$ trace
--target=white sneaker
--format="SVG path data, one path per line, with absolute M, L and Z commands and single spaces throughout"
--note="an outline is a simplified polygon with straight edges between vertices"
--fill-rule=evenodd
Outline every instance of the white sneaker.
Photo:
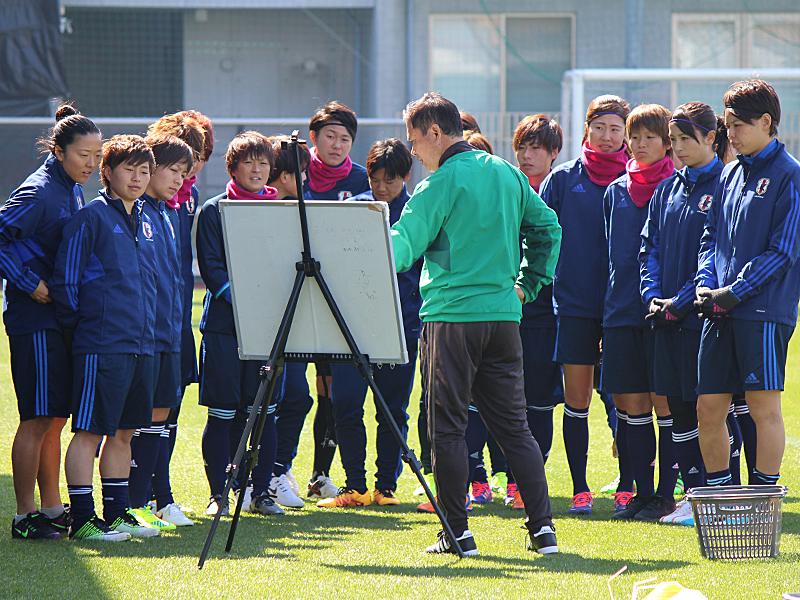
M 164 507 L 159 511 L 155 511 L 154 514 L 160 519 L 168 523 L 170 523 L 178 527 L 185 526 L 192 526 L 194 522 L 189 519 L 175 503 L 170 503 Z
M 293 475 L 291 467 L 285 474 L 288 483 L 294 494 L 299 497 L 300 495 L 300 490 L 299 485 Z
M 197 512 L 192 508 L 183 504 L 180 502 L 175 502 L 175 505 L 189 518 L 194 518 L 197 516 Z
M 250 510 L 252 491 L 252 486 L 248 486 L 245 490 L 244 500 L 243 498 L 242 512 L 246 512 Z M 236 502 L 234 503 L 238 503 L 239 490 L 235 494 Z
M 219 494 L 215 496 L 211 496 L 206 512 L 206 516 L 215 516 L 219 510 L 221 516 L 229 516 L 229 505 L 227 499 L 223 500 Z
M 688 500 L 684 499 L 677 503 L 675 510 L 671 513 L 659 519 L 661 523 L 679 525 L 693 527 L 694 525 L 692 506 Z
M 272 477 L 269 487 L 269 492 L 276 503 L 282 506 L 292 508 L 301 508 L 305 505 L 303 500 L 295 494 L 291 487 L 285 474 L 278 477 Z
M 308 488 L 307 497 L 314 499 L 322 499 L 333 498 L 338 495 L 339 489 L 331 480 L 331 479 L 325 476 L 319 476 L 314 482 L 309 481 Z

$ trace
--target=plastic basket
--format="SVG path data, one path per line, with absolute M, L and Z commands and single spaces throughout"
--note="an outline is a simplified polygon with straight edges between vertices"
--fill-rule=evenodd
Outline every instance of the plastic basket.
M 707 558 L 716 559 L 772 558 L 778 556 L 781 530 L 782 510 L 782 499 L 787 493 L 786 486 L 725 486 L 692 488 L 686 495 L 692 504 L 695 526 L 702 555 Z

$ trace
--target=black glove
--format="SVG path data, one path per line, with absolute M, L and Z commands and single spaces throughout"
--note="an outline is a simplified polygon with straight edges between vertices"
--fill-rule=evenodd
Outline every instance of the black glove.
M 653 298 L 650 302 L 647 315 L 645 316 L 645 320 L 650 322 L 653 329 L 658 329 L 678 323 L 685 315 L 676 309 L 671 300 L 667 299 Z
M 719 318 L 727 316 L 728 312 L 733 308 L 740 303 L 739 299 L 731 290 L 731 286 L 712 290 L 707 287 L 699 287 L 696 292 L 697 298 L 693 305 L 700 310 L 699 318 Z

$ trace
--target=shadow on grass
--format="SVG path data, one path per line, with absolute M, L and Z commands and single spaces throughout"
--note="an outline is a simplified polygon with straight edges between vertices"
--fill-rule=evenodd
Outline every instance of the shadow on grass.
M 92 547 L 82 547 L 66 540 L 23 540 L 11 538 L 10 526 L 4 526 L 0 535 L 0 560 L 4 566 L 0 574 L 0 598 L 81 598 L 87 600 L 108 600 L 112 598 L 106 587 L 98 582 L 95 573 L 90 571 L 87 557 L 92 551 Z M 11 475 L 1 474 L 0 479 L 0 511 L 10 519 L 15 512 L 13 480 Z M 4 525 L 10 524 L 4 520 Z
M 322 566 L 349 573 L 364 575 L 387 575 L 399 577 L 428 577 L 432 575 L 469 579 L 478 578 L 492 578 L 521 579 L 529 577 L 533 572 L 571 574 L 582 573 L 599 575 L 616 572 L 620 565 L 619 559 L 586 558 L 576 554 L 563 552 L 557 555 L 543 556 L 531 554 L 531 559 L 519 559 L 489 555 L 482 555 L 462 561 L 454 557 L 446 557 L 444 563 L 433 563 L 444 557 L 431 557 L 431 564 L 423 567 L 414 567 L 359 564 L 323 564 Z M 627 562 L 630 572 L 652 572 L 677 569 L 689 565 L 689 561 L 675 560 L 641 560 Z

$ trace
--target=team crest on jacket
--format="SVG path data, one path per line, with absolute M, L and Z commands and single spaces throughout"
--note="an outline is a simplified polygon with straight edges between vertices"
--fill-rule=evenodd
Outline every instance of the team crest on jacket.
M 194 213 L 195 207 L 195 201 L 194 197 L 190 194 L 189 198 L 186 203 L 187 210 L 189 214 L 190 214 Z
M 701 197 L 698 206 L 701 211 L 707 211 L 710 207 L 713 201 L 713 195 L 706 194 Z
M 343 190 L 343 191 L 338 192 L 338 200 L 341 201 L 345 200 L 353 196 L 352 192 L 350 191 Z
M 756 192 L 759 196 L 764 194 L 767 190 L 768 186 L 771 180 L 767 178 L 763 178 L 759 180 L 755 189 Z
M 150 223 L 146 221 L 143 221 L 142 226 L 143 232 L 144 234 L 147 239 L 152 239 L 153 235 L 153 232 L 152 227 Z

